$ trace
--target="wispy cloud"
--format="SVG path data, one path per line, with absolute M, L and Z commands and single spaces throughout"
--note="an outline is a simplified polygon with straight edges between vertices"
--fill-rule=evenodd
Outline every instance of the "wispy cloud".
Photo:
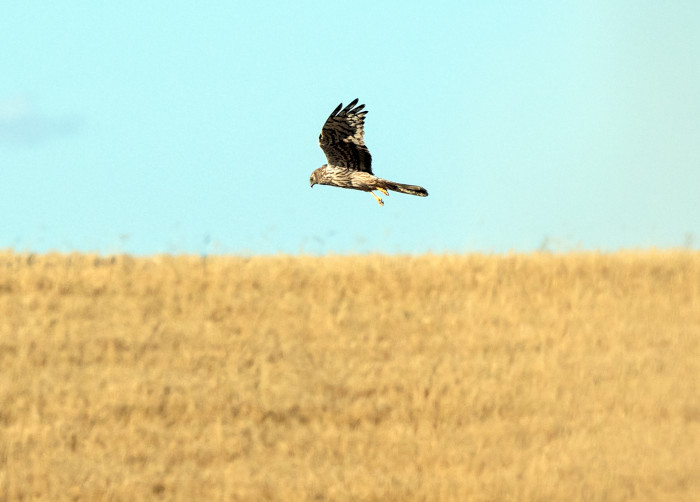
M 57 116 L 51 116 L 38 111 L 30 100 L 20 97 L 0 100 L 0 144 L 13 144 L 36 145 L 58 138 L 75 134 L 81 129 L 82 119 L 78 116 L 69 115 Z

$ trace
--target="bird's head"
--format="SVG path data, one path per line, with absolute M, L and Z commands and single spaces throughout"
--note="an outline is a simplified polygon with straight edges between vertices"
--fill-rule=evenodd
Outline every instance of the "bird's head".
M 317 184 L 321 183 L 322 179 L 322 170 L 326 167 L 325 165 L 313 171 L 310 177 L 310 186 L 312 187 L 316 184 Z

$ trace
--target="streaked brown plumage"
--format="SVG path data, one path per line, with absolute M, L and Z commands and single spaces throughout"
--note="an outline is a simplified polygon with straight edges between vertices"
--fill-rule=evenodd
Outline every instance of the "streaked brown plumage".
M 320 146 L 326 156 L 328 163 L 313 171 L 310 178 L 310 185 L 321 184 L 370 192 L 380 205 L 384 204 L 382 199 L 372 192 L 377 190 L 388 196 L 388 190 L 418 196 L 427 196 L 429 192 L 423 187 L 398 183 L 379 178 L 373 175 L 371 165 L 372 160 L 371 155 L 363 140 L 365 115 L 369 112 L 363 110 L 365 104 L 356 106 L 359 99 L 355 99 L 343 109 L 341 103 L 329 116 L 322 129 L 319 139 Z

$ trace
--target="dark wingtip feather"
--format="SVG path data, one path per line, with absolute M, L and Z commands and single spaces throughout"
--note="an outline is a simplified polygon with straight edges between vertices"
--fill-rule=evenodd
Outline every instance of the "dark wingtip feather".
M 343 109 L 341 113 L 346 114 L 350 111 L 351 111 L 353 107 L 357 104 L 358 100 L 357 98 L 351 102 L 344 108 Z
M 342 103 L 340 103 L 334 110 L 330 115 L 329 118 L 334 116 L 340 111 L 342 107 Z
M 348 105 L 343 108 L 342 101 L 330 115 L 329 118 L 341 114 L 346 114 L 351 111 L 357 114 L 365 108 L 365 103 L 355 107 L 358 102 L 358 98 L 353 99 Z M 364 115 L 368 113 L 366 110 L 359 115 Z

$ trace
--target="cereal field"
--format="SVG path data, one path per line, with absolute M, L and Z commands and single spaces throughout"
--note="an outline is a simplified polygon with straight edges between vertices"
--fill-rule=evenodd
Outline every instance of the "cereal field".
M 700 253 L 691 251 L 513 255 L 507 256 L 464 255 L 311 257 L 243 257 L 32 255 L 4 251 L 0 253 L 0 501 L 39 500 L 168 500 L 549 501 L 698 500 L 700 489 Z

